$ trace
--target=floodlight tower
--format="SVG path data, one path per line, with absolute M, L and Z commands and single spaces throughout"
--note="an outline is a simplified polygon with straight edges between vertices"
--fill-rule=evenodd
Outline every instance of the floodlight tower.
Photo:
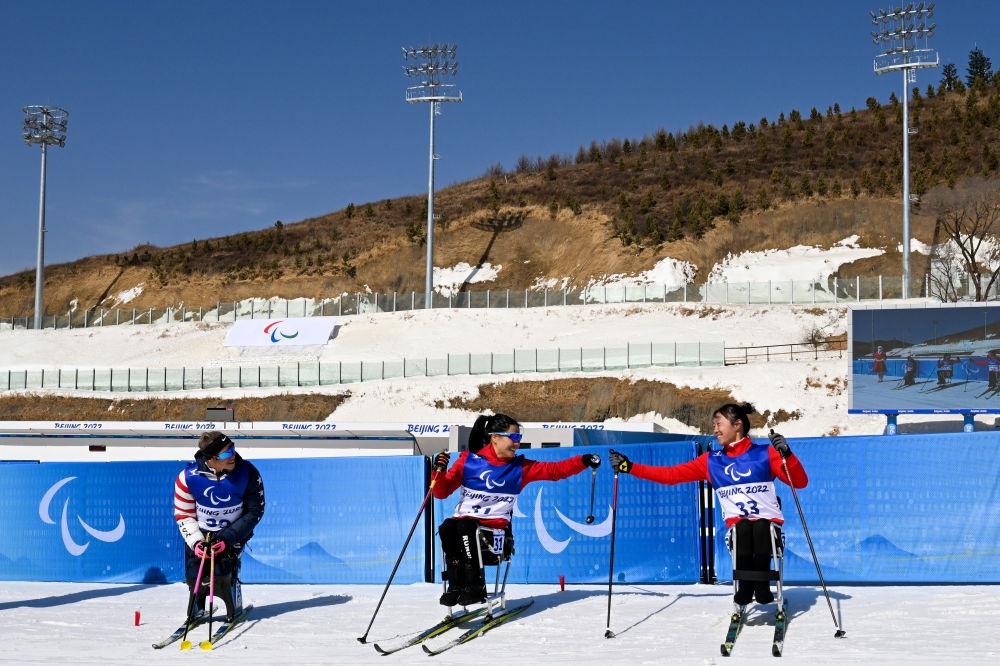
M 903 113 L 902 117 L 903 143 L 903 190 L 902 295 L 904 299 L 910 297 L 910 220 L 909 135 L 917 131 L 908 127 L 908 86 L 916 81 L 916 69 L 939 67 L 938 55 L 935 50 L 927 48 L 927 40 L 934 36 L 935 24 L 927 25 L 927 20 L 933 16 L 934 2 L 925 5 L 922 1 L 915 7 L 911 1 L 905 8 L 898 7 L 890 12 L 880 9 L 876 12 L 869 11 L 873 25 L 882 29 L 870 32 L 874 43 L 884 49 L 874 58 L 874 71 L 878 74 L 901 70 L 903 74 Z M 923 48 L 917 48 L 921 39 Z
M 35 330 L 42 328 L 45 214 L 46 162 L 48 145 L 65 147 L 68 111 L 60 108 L 41 105 L 30 105 L 22 108 L 25 115 L 23 126 L 23 137 L 27 145 L 40 144 L 42 149 L 40 191 L 39 202 L 39 223 L 37 253 L 34 325 Z
M 404 74 L 410 78 L 416 77 L 421 81 L 420 85 L 406 88 L 406 103 L 430 102 L 430 138 L 428 191 L 426 272 L 425 287 L 425 308 L 431 308 L 433 304 L 433 236 L 435 216 L 434 211 L 434 178 L 435 160 L 440 158 L 434 152 L 435 130 L 435 116 L 440 114 L 440 104 L 444 102 L 462 102 L 462 93 L 456 89 L 456 85 L 443 83 L 446 77 L 456 75 L 458 63 L 455 59 L 457 45 L 444 43 L 418 48 L 403 48 L 404 61 L 415 60 L 417 64 L 404 66 Z

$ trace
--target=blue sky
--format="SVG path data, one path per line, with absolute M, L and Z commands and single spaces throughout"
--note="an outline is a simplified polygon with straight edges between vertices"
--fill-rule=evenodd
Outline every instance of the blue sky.
M 482 176 L 492 164 L 512 169 L 520 156 L 574 155 L 580 146 L 615 138 L 640 138 L 662 128 L 679 132 L 703 122 L 720 126 L 839 104 L 844 111 L 902 91 L 902 74 L 875 75 L 869 10 L 891 5 L 851 0 L 821 3 L 782 0 L 716 3 L 711 11 L 699 3 L 516 0 L 459 3 L 302 1 L 51 1 L 38 6 L 7 7 L 0 25 L 0 52 L 4 73 L 0 96 L 0 199 L 0 276 L 36 266 L 41 149 L 21 140 L 22 106 L 41 103 L 69 110 L 67 146 L 48 149 L 45 260 L 47 266 L 96 254 L 125 252 L 144 242 L 166 246 L 293 222 L 370 201 L 427 192 L 429 105 L 405 103 L 402 47 L 446 42 L 458 44 L 458 84 L 465 101 L 446 105 L 436 124 L 437 188 Z M 936 34 L 929 44 L 964 77 L 969 51 L 977 46 L 1000 67 L 1000 5 L 992 0 L 940 1 L 935 10 Z M 940 69 L 920 71 L 916 84 L 922 89 L 941 80 Z

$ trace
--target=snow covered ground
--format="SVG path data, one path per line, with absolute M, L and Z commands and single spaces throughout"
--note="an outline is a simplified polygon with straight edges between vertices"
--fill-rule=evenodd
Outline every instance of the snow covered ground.
M 256 605 L 250 619 L 206 654 L 197 645 L 208 635 L 206 626 L 191 632 L 195 654 L 181 654 L 178 643 L 159 651 L 150 648 L 180 623 L 187 591 L 181 584 L 162 586 L 43 583 L 3 583 L 0 591 L 0 661 L 22 664 L 82 663 L 95 664 L 176 663 L 193 659 L 233 665 L 423 663 L 467 665 L 499 662 L 561 664 L 741 664 L 776 663 L 770 653 L 771 631 L 760 612 L 753 610 L 730 658 L 720 657 L 719 646 L 726 632 L 731 590 L 729 585 L 614 586 L 611 597 L 610 626 L 616 637 L 608 639 L 608 586 L 567 586 L 563 592 L 556 581 L 551 585 L 513 586 L 508 590 L 510 603 L 533 597 L 535 603 L 520 617 L 471 642 L 430 658 L 418 646 L 385 657 L 356 639 L 366 634 L 383 586 L 294 585 L 244 586 L 244 597 Z M 1000 653 L 990 636 L 1000 617 L 1000 595 L 995 587 L 956 586 L 866 587 L 830 588 L 832 607 L 848 637 L 836 639 L 834 620 L 821 588 L 789 587 L 790 621 L 782 664 L 994 664 Z M 368 642 L 387 642 L 430 625 L 444 613 L 436 601 L 441 589 L 433 584 L 392 586 L 367 635 Z

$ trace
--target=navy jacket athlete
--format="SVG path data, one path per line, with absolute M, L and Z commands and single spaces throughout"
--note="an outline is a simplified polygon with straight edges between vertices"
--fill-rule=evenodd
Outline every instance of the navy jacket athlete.
M 237 453 L 231 439 L 221 432 L 203 432 L 195 458 L 176 478 L 174 488 L 174 509 L 175 519 L 187 547 L 185 555 L 185 575 L 189 588 L 193 590 L 203 555 L 209 556 L 208 549 L 214 551 L 215 567 L 215 595 L 225 602 L 228 618 L 235 616 L 243 608 L 238 574 L 242 552 L 264 514 L 265 498 L 261 476 L 256 468 Z M 208 568 L 206 564 L 196 599 L 199 608 L 203 608 L 209 585 Z

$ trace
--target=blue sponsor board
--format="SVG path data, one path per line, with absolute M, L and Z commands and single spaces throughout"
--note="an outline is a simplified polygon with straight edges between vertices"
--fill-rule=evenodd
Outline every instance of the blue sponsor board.
M 1000 511 L 999 432 L 793 439 L 789 442 L 810 475 L 809 485 L 797 493 L 827 583 L 1000 583 Z M 243 579 L 248 583 L 386 583 L 399 557 L 394 583 L 422 582 L 430 565 L 439 568 L 439 540 L 426 538 L 454 508 L 458 495 L 428 503 L 435 510 L 419 522 L 416 515 L 427 492 L 427 460 L 419 456 L 259 459 L 267 497 L 267 510 L 244 556 Z M 172 483 L 183 465 L 172 461 L 97 463 L 0 463 L 1 505 L 7 523 L 0 537 L 0 580 L 18 580 L 143 583 L 178 582 L 182 577 L 183 545 L 173 518 Z M 530 483 L 520 495 L 513 524 L 515 551 L 509 581 L 516 583 L 607 583 L 610 574 L 612 510 L 615 514 L 615 583 L 681 583 L 698 581 L 700 572 L 698 483 L 666 486 L 619 474 L 616 497 L 614 474 L 605 462 L 593 477 L 590 469 L 562 481 Z M 786 582 L 816 584 L 818 577 L 790 488 L 778 482 L 786 524 Z M 620 446 L 634 462 L 672 466 L 695 458 L 698 445 L 692 441 L 637 443 Z M 720 580 L 727 580 L 732 567 L 721 516 L 715 515 L 714 566 Z M 525 450 L 535 460 L 556 460 L 592 451 L 607 461 L 607 446 Z M 400 552 L 415 521 L 416 527 L 405 551 Z
M 1000 583 L 1000 558 L 996 547 L 1000 540 L 1000 456 L 994 455 L 1000 445 L 1000 433 L 954 433 L 950 434 L 790 439 L 790 444 L 809 474 L 809 487 L 796 491 L 825 581 L 845 583 Z M 785 580 L 794 583 L 818 584 L 819 578 L 790 487 L 777 481 L 778 496 L 782 497 L 786 539 Z M 731 580 L 732 561 L 726 548 L 721 516 L 717 516 L 715 548 L 719 580 Z
M 607 464 L 608 449 L 599 447 L 574 447 L 524 450 L 525 457 L 541 461 L 553 461 L 587 453 L 597 453 L 605 462 L 594 477 L 590 470 L 557 482 L 534 482 L 524 487 L 518 499 L 512 523 L 516 551 L 508 580 L 517 583 L 557 583 L 561 577 L 572 583 L 606 583 L 609 579 L 612 521 L 612 512 L 615 507 L 614 473 Z M 615 528 L 615 579 L 622 582 L 688 582 L 698 580 L 698 509 L 695 484 L 668 487 L 619 474 Z M 629 444 L 628 455 L 636 462 L 659 465 L 675 464 L 689 460 L 694 456 L 695 444 L 691 441 L 662 444 Z M 459 499 L 457 490 L 449 499 L 434 501 L 437 523 L 450 516 Z M 587 523 L 592 486 L 594 490 L 593 523 Z M 440 570 L 440 546 L 435 555 Z
M 183 465 L 176 462 L 0 464 L 0 484 L 5 489 L 0 504 L 7 518 L 7 527 L 0 536 L 0 578 L 8 580 L 48 580 L 167 583 L 182 580 L 184 545 L 173 518 L 173 483 Z M 254 461 L 264 480 L 267 503 L 265 516 L 244 554 L 242 576 L 247 583 L 330 582 L 384 583 L 388 578 L 425 491 L 425 464 L 422 458 L 410 456 L 296 459 Z M 416 532 L 395 576 L 398 582 L 424 581 L 424 533 Z

